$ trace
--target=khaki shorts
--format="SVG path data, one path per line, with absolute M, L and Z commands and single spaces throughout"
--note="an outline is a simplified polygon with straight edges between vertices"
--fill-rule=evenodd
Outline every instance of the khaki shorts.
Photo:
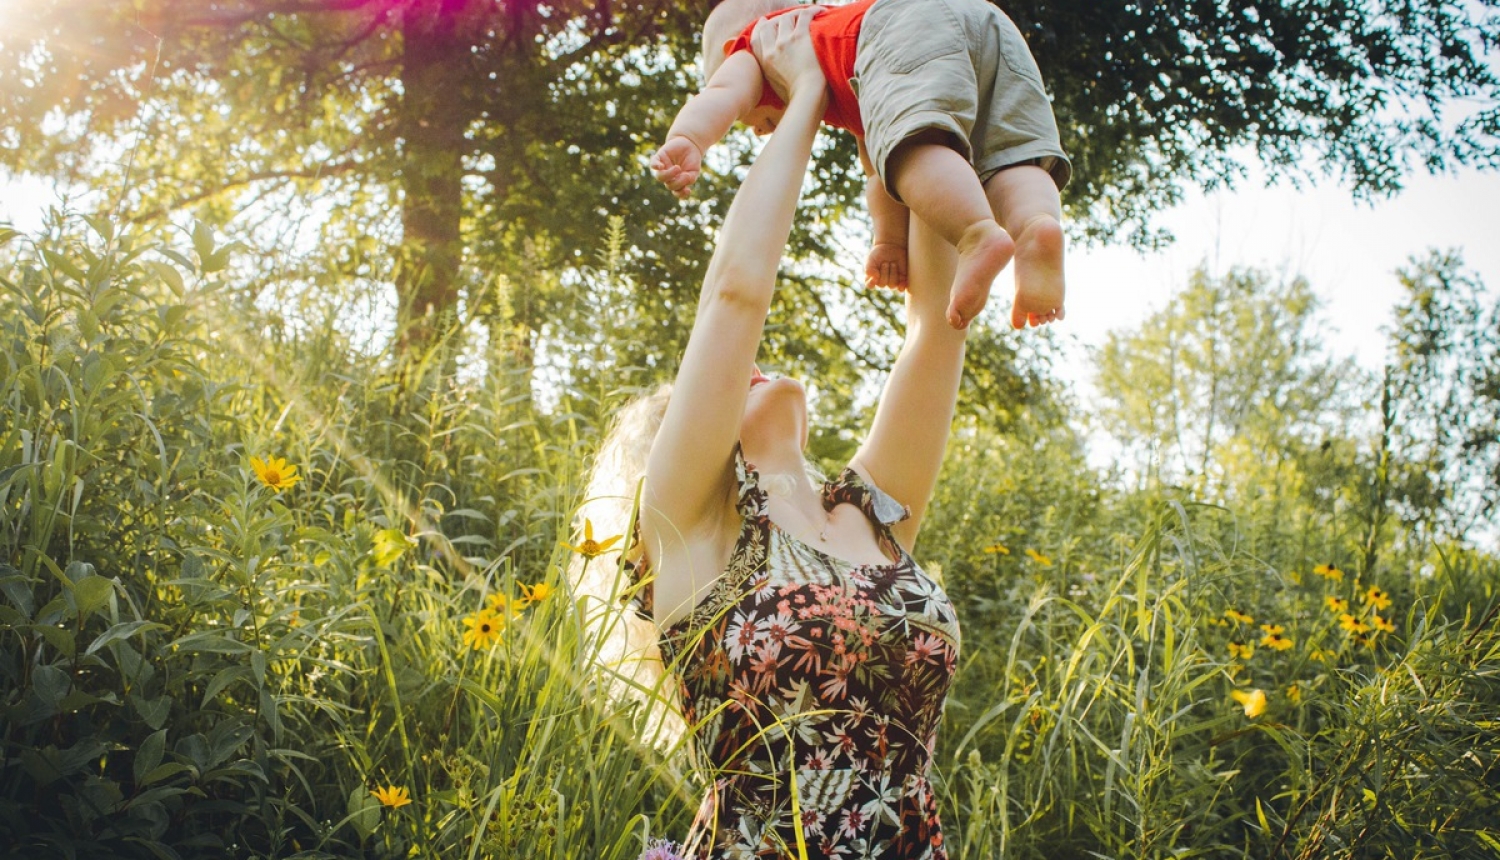
M 877 0 L 866 14 L 861 28 L 853 84 L 859 99 L 868 152 L 885 186 L 894 196 L 886 165 L 897 144 L 928 128 L 947 131 L 983 181 L 1004 168 L 1026 163 L 1044 167 L 1061 190 L 1071 177 L 1071 165 L 1061 145 L 1055 119 L 1036 64 L 1018 29 L 999 9 L 984 0 Z

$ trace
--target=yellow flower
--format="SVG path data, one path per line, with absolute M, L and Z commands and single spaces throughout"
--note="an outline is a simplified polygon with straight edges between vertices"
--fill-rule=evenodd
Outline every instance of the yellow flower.
M 1294 643 L 1292 639 L 1278 634 L 1267 634 L 1261 641 L 1262 644 L 1277 651 L 1285 651 L 1293 647 Z
M 998 542 L 984 548 L 983 551 L 986 554 L 991 554 L 1010 555 L 1010 550 L 1002 544 Z
M 1369 630 L 1369 626 L 1359 619 L 1348 613 L 1340 614 L 1340 626 L 1345 630 L 1354 634 L 1363 634 Z
M 1238 610 L 1231 608 L 1225 611 L 1224 616 L 1241 624 L 1253 624 L 1254 620 L 1252 616 L 1238 611 Z
M 523 599 L 528 603 L 535 603 L 540 602 L 550 596 L 555 590 L 553 586 L 545 582 L 539 582 L 532 585 L 521 584 Z
M 1303 691 L 1298 683 L 1293 683 L 1286 688 L 1285 693 L 1288 700 L 1295 704 L 1300 703 L 1303 697 Z
M 1372 624 L 1376 630 L 1387 633 L 1392 633 L 1396 630 L 1394 623 L 1375 613 L 1372 618 Z
M 384 805 L 393 809 L 402 807 L 411 803 L 410 795 L 406 788 L 392 785 L 387 787 L 377 787 L 372 794 Z
M 1337 613 L 1343 613 L 1347 611 L 1348 607 L 1348 600 L 1329 595 L 1325 597 L 1325 605 L 1330 612 Z
M 1230 642 L 1228 646 L 1229 652 L 1232 658 L 1249 661 L 1253 656 L 1254 652 L 1254 643 L 1242 644 L 1235 642 Z
M 463 632 L 463 642 L 475 650 L 481 650 L 492 645 L 499 640 L 506 624 L 505 617 L 486 609 L 465 617 L 462 622 L 468 629 Z
M 1268 636 L 1275 636 L 1284 632 L 1284 626 L 1277 624 L 1261 624 L 1260 626 L 1263 632 Z
M 616 543 L 623 539 L 623 535 L 617 535 L 598 542 L 594 538 L 591 520 L 585 519 L 584 528 L 584 538 L 577 547 L 563 542 L 562 544 L 565 548 L 591 559 L 607 551 Z
M 1327 564 L 1319 564 L 1314 569 L 1314 573 L 1332 581 L 1342 581 L 1344 573 L 1335 566 Z
M 1231 692 L 1232 698 L 1242 706 L 1246 717 L 1252 719 L 1262 714 L 1266 708 L 1267 700 L 1264 691 L 1260 689 L 1255 689 L 1247 693 L 1238 689 Z
M 284 458 L 270 457 L 263 461 L 258 457 L 252 456 L 250 462 L 252 468 L 258 479 L 268 487 L 277 491 L 288 489 L 293 486 L 303 478 L 297 474 L 297 466 L 288 464 Z
M 1386 609 L 1390 606 L 1392 601 L 1388 594 L 1378 586 L 1371 586 L 1362 597 L 1362 602 L 1372 607 L 1377 610 L 1382 610 Z
M 1315 649 L 1310 654 L 1310 659 L 1319 662 L 1328 662 L 1337 655 L 1333 650 Z
M 1356 645 L 1362 646 L 1369 650 L 1373 650 L 1375 646 L 1375 637 L 1365 635 L 1362 633 L 1358 633 L 1351 638 Z
M 1042 554 L 1031 548 L 1028 548 L 1024 551 L 1028 558 L 1041 565 L 1050 567 L 1053 561 L 1047 556 Z

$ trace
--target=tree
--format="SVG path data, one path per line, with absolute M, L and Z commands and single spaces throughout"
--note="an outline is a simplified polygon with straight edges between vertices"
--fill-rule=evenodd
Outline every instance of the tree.
M 626 213 L 630 273 L 643 287 L 642 312 L 688 302 L 711 246 L 711 230 L 750 147 L 732 147 L 696 206 L 681 206 L 650 183 L 640 163 L 693 86 L 694 32 L 702 10 L 664 0 L 589 3 L 566 0 L 14 0 L 0 47 L 0 162 L 13 169 L 80 179 L 115 190 L 127 213 L 143 218 L 193 208 L 223 217 L 236 211 L 255 248 L 296 252 L 275 268 L 278 279 L 394 284 L 407 343 L 430 342 L 433 316 L 455 313 L 463 296 L 470 313 L 488 313 L 507 287 L 501 327 L 518 333 L 520 354 L 531 352 L 543 324 L 578 310 L 566 294 L 515 290 L 529 267 L 556 273 L 590 269 L 609 215 Z M 1149 216 L 1190 184 L 1231 182 L 1243 169 L 1240 152 L 1251 148 L 1279 176 L 1338 175 L 1360 194 L 1392 190 L 1412 165 L 1496 164 L 1496 78 L 1483 56 L 1500 28 L 1482 5 L 1447 0 L 1419 5 L 1368 0 L 1207 4 L 1193 0 L 1115 4 L 1058 0 L 1007 5 L 1030 42 L 1051 87 L 1064 138 L 1078 165 L 1066 197 L 1073 222 L 1087 234 L 1152 243 Z M 840 134 L 817 157 L 793 256 L 832 260 L 845 215 L 860 208 L 851 141 Z M 308 234 L 288 231 L 288 212 L 315 213 Z M 1459 99 L 1480 109 L 1454 122 L 1445 111 Z M 835 325 L 806 333 L 832 351 Z M 863 315 L 877 318 L 890 303 L 878 297 Z
M 1164 309 L 1152 315 L 1134 332 L 1111 334 L 1097 354 L 1097 384 L 1103 400 L 1098 413 L 1106 429 L 1137 458 L 1141 478 L 1191 485 L 1208 498 L 1224 498 L 1240 485 L 1226 462 L 1276 463 L 1302 447 L 1317 447 L 1332 436 L 1350 435 L 1350 397 L 1358 392 L 1359 376 L 1350 360 L 1334 360 L 1323 349 L 1317 315 L 1318 302 L 1304 278 L 1275 281 L 1265 272 L 1238 269 L 1216 279 L 1200 268 Z
M 1485 285 L 1465 269 L 1458 253 L 1432 251 L 1398 273 L 1406 295 L 1396 311 L 1396 323 L 1390 333 L 1390 353 L 1385 375 L 1377 480 L 1383 513 L 1385 502 L 1421 538 L 1467 542 L 1475 532 L 1500 527 L 1500 367 L 1500 300 L 1486 307 Z

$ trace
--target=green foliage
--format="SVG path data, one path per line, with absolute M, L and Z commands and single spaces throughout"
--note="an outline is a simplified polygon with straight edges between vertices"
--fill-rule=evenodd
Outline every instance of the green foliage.
M 674 791 L 637 740 L 631 712 L 600 710 L 578 667 L 590 664 L 564 593 L 539 602 L 510 623 L 503 651 L 473 651 L 462 637 L 481 597 L 546 582 L 562 590 L 558 536 L 569 516 L 580 436 L 592 432 L 575 416 L 543 420 L 497 355 L 483 379 L 468 383 L 402 362 L 393 375 L 325 329 L 300 336 L 285 320 L 267 319 L 215 277 L 228 257 L 206 228 L 195 231 L 193 256 L 116 233 L 97 220 L 83 236 L 67 225 L 22 246 L 0 279 L 5 369 L 0 437 L 0 705 L 4 710 L 0 853 L 34 856 L 161 857 L 403 856 L 409 844 L 478 856 L 634 856 L 638 817 Z M 407 788 L 415 802 L 403 810 L 382 810 L 369 791 L 389 784 Z M 278 487 L 251 460 L 290 459 Z

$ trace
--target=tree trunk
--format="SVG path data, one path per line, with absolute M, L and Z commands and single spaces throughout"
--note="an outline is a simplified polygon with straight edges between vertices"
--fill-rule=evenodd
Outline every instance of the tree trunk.
M 430 348 L 454 318 L 458 302 L 460 265 L 462 260 L 463 164 L 465 133 L 472 118 L 464 98 L 482 0 L 416 0 L 406 9 L 402 23 L 403 50 L 401 118 L 402 210 L 403 235 L 396 278 L 398 301 L 398 345 L 409 356 Z

